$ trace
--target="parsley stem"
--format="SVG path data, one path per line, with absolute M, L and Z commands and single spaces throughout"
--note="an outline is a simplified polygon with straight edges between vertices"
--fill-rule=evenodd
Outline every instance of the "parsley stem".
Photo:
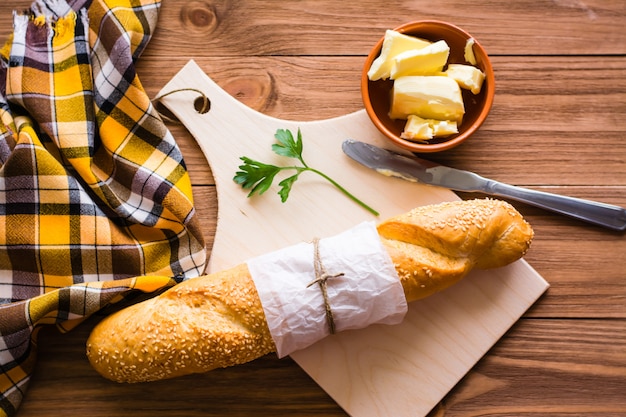
M 318 170 L 313 168 L 307 167 L 307 169 L 311 171 L 316 173 L 324 178 L 337 188 L 352 200 L 365 209 L 376 216 L 379 216 L 379 212 L 374 209 L 359 199 L 331 178 L 329 176 Z

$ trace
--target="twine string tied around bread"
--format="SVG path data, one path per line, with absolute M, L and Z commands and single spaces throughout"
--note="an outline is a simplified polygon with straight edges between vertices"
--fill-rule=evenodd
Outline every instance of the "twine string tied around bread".
M 318 284 L 321 290 L 324 302 L 326 316 L 330 334 L 335 334 L 335 323 L 328 295 L 327 284 L 328 279 L 340 277 L 344 275 L 344 273 L 330 274 L 326 271 L 321 258 L 319 248 L 319 239 L 315 238 L 313 241 L 314 251 L 314 261 L 315 279 L 308 284 L 307 287 L 308 288 L 315 284 Z

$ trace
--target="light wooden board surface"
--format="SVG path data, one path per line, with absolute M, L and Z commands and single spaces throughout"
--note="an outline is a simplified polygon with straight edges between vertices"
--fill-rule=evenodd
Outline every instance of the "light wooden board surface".
M 211 100 L 211 110 L 201 115 L 192 106 L 197 94 L 189 91 L 174 93 L 161 100 L 180 119 L 195 138 L 211 167 L 217 188 L 218 214 L 216 233 L 209 266 L 210 271 L 227 268 L 257 255 L 317 237 L 334 235 L 362 221 L 379 220 L 316 176 L 303 176 L 295 185 L 287 203 L 281 203 L 274 187 L 261 197 L 246 198 L 246 193 L 232 179 L 242 156 L 280 165 L 286 161 L 272 152 L 273 135 L 277 129 L 301 130 L 304 138 L 304 158 L 309 165 L 323 171 L 367 203 L 369 198 L 382 219 L 405 212 L 416 206 L 458 199 L 452 191 L 385 177 L 355 164 L 340 152 L 342 140 L 352 138 L 380 145 L 384 144 L 382 136 L 373 126 L 363 110 L 328 120 L 302 122 L 282 120 L 264 115 L 245 106 L 220 88 L 192 60 L 162 89 L 162 94 L 178 89 L 193 88 L 201 90 Z M 294 353 L 291 357 L 348 413 L 355 416 L 426 415 L 517 320 L 547 288 L 548 284 L 529 264 L 522 260 L 508 267 L 490 271 L 476 271 L 460 284 L 433 297 L 411 304 L 406 320 L 398 326 L 373 326 L 332 336 L 302 351 Z

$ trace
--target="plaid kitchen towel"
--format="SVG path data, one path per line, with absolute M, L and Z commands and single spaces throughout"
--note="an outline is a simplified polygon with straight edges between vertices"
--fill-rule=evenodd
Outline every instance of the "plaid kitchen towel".
M 14 33 L 0 53 L 0 416 L 16 414 L 35 364 L 35 337 L 40 324 L 57 324 L 64 330 L 106 305 L 123 299 L 130 292 L 153 292 L 202 273 L 206 262 L 205 245 L 194 208 L 190 179 L 178 146 L 152 105 L 135 72 L 135 63 L 150 39 L 157 22 L 160 0 L 36 0 L 27 11 L 14 14 Z

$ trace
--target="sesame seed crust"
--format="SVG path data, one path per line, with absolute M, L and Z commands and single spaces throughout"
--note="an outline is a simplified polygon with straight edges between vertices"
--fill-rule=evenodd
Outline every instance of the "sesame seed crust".
M 87 342 L 87 356 L 92 366 L 103 376 L 114 381 L 132 383 L 166 379 L 246 363 L 276 350 L 266 323 L 264 312 L 253 281 L 246 265 L 242 264 L 232 269 L 188 280 L 155 297 L 117 312 L 101 321 L 93 330 Z M 483 269 L 504 266 L 522 257 L 529 248 L 533 235 L 532 228 L 510 204 L 499 200 L 481 199 L 451 202 L 419 207 L 381 223 L 378 228 L 382 243 L 391 256 L 408 301 L 423 298 L 450 286 L 462 279 L 473 268 Z
M 533 236 L 533 230 L 518 211 L 507 202 L 491 199 L 475 199 L 473 200 L 448 202 L 418 207 L 409 212 L 389 219 L 378 225 L 378 232 L 384 245 L 393 259 L 406 295 L 409 302 L 425 297 L 449 287 L 467 275 L 472 268 L 485 269 L 501 267 L 513 262 L 524 256 L 530 246 Z
M 87 342 L 87 355 L 92 366 L 106 378 L 119 382 L 143 382 L 165 379 L 245 363 L 271 352 L 275 349 L 254 284 L 245 265 L 240 265 L 233 269 L 188 280 L 153 298 L 120 311 L 106 318 L 95 327 Z

